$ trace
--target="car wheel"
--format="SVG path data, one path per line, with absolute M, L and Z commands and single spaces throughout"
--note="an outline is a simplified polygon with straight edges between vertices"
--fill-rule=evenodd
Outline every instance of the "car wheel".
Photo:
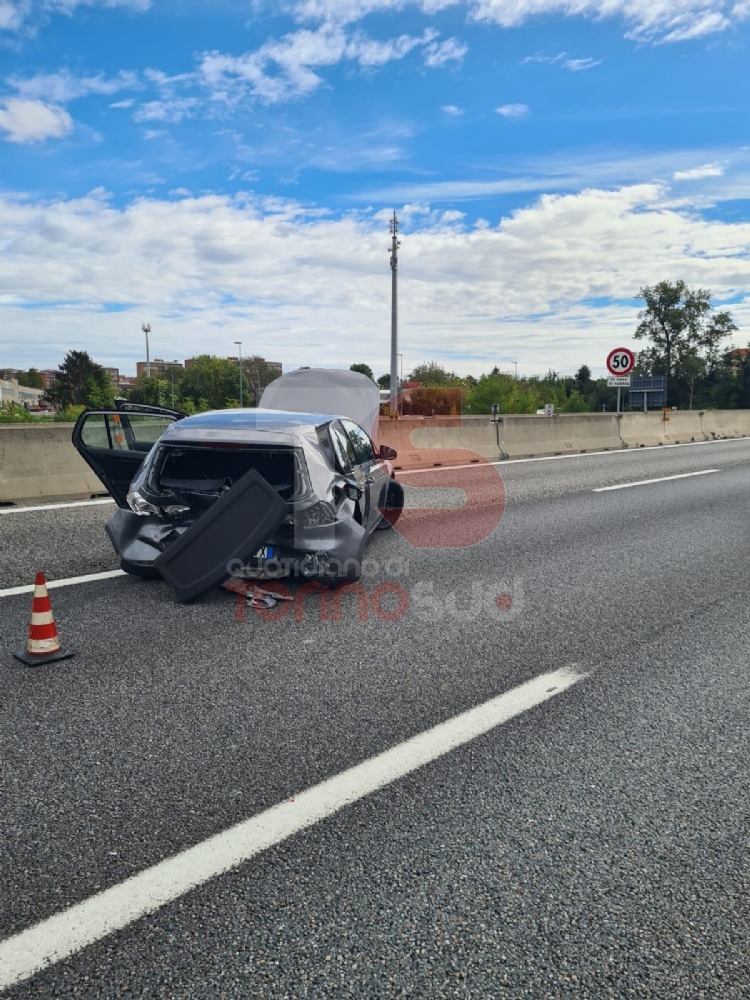
M 404 492 L 403 488 L 399 483 L 392 481 L 389 486 L 385 508 L 388 512 L 388 517 L 381 514 L 379 521 L 376 525 L 375 530 L 387 530 L 393 527 L 393 526 L 400 516 L 404 506 Z

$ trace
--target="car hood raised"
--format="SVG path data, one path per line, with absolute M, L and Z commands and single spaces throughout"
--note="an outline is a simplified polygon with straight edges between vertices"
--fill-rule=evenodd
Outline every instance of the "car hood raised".
M 301 369 L 281 376 L 266 387 L 259 404 L 264 409 L 340 415 L 351 419 L 358 424 L 374 439 L 377 435 L 377 421 L 380 404 L 380 395 L 378 386 L 363 374 L 347 370 L 331 369 Z

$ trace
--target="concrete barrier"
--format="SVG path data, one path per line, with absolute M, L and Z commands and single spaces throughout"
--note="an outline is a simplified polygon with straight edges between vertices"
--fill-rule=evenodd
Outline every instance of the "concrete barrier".
M 727 411 L 670 411 L 645 414 L 632 412 L 623 413 L 618 421 L 616 414 L 503 415 L 494 423 L 489 416 L 443 417 L 408 417 L 397 420 L 379 420 L 378 442 L 394 447 L 399 454 L 394 464 L 398 469 L 419 469 L 505 459 L 579 453 L 737 437 L 750 436 L 750 410 Z M 107 491 L 75 450 L 71 441 L 72 424 L 0 424 L 0 502 L 25 502 L 86 497 Z
M 0 424 L 0 502 L 22 502 L 87 497 L 92 494 L 106 493 L 104 486 L 77 453 L 71 441 L 73 424 Z
M 616 450 L 622 448 L 616 414 L 565 414 L 551 417 L 536 415 L 503 415 L 495 422 L 488 416 L 442 417 L 427 418 L 406 417 L 396 421 L 381 421 L 378 440 L 395 448 L 400 455 L 394 465 L 405 470 L 474 461 L 472 454 L 494 461 L 506 458 L 531 457 L 592 451 Z
M 659 411 L 649 413 L 627 412 L 621 415 L 620 432 L 623 443 L 626 447 L 650 447 L 668 444 L 696 442 L 706 440 L 706 435 L 703 429 L 700 411 L 673 411 L 665 412 Z
M 498 460 L 501 456 L 497 440 L 497 429 L 488 416 L 444 417 L 415 417 L 411 416 L 393 420 L 380 418 L 377 442 L 396 448 L 399 457 L 393 462 L 396 469 L 417 469 L 479 463 L 484 459 Z
M 702 428 L 708 440 L 714 439 L 750 436 L 750 411 L 744 410 L 729 410 L 727 411 L 704 411 L 701 418 Z
M 542 415 L 505 415 L 498 419 L 500 451 L 509 458 L 533 457 L 594 451 L 618 450 L 622 448 L 616 414 L 599 414 L 587 413 L 583 414 L 562 414 L 549 417 Z

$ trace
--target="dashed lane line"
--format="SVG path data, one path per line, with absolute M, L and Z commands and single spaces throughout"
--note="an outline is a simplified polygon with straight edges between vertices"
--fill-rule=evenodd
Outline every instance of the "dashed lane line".
M 604 492 L 617 490 L 640 486 L 644 486 L 652 484 L 706 475 L 721 471 L 717 469 L 708 469 L 693 472 L 668 476 L 646 480 L 632 482 L 591 489 L 594 492 Z

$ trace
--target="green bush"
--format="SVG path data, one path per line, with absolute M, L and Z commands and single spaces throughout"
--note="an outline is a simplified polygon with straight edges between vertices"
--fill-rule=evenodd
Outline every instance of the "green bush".
M 22 406 L 12 402 L 0 404 L 0 423 L 26 423 L 39 422 L 42 418 L 36 416 Z
M 58 411 L 54 417 L 54 421 L 59 422 L 75 422 L 86 407 L 82 405 L 70 405 Z

